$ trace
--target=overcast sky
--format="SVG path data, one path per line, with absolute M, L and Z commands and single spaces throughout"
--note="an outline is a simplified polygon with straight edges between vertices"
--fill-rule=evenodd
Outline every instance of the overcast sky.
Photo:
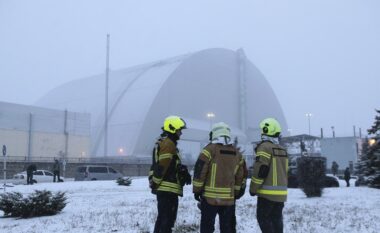
M 292 135 L 308 132 L 308 120 L 305 114 L 311 113 L 311 133 L 319 136 L 320 128 L 324 128 L 325 136 L 331 136 L 331 126 L 335 126 L 336 136 L 353 136 L 353 124 L 364 132 L 372 125 L 375 114 L 374 108 L 380 108 L 380 0 L 281 0 L 273 1 L 251 0 L 193 0 L 189 1 L 105 0 L 0 0 L 0 101 L 24 104 L 32 104 L 54 87 L 72 80 L 104 72 L 106 34 L 111 33 L 111 52 L 110 69 L 118 69 L 204 49 L 217 47 L 233 49 L 243 48 L 247 56 L 263 73 L 274 90 L 281 104 Z

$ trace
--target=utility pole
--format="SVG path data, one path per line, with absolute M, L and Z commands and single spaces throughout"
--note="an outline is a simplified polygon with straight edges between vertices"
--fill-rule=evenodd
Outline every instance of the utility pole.
M 107 34 L 106 59 L 106 73 L 105 92 L 105 114 L 104 133 L 104 156 L 106 157 L 108 153 L 108 100 L 109 82 L 109 59 L 110 41 L 110 36 L 111 35 Z
M 308 120 L 308 132 L 310 136 L 311 134 L 310 119 L 312 115 L 311 113 L 306 113 L 305 115 L 307 116 Z
M 6 152 L 7 150 L 6 145 L 3 145 L 2 149 L 3 159 L 3 166 L 4 178 L 4 182 L 3 189 L 4 187 L 4 192 L 6 192 L 6 185 L 7 187 L 6 180 L 6 170 L 7 172 L 6 167 L 7 160 L 6 157 Z

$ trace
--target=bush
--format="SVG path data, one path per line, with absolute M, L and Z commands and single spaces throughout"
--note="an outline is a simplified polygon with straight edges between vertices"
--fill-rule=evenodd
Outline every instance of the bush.
M 67 199 L 64 192 L 58 192 L 54 195 L 49 191 L 44 190 L 42 191 L 36 190 L 35 192 L 24 198 L 21 193 L 15 192 L 0 194 L 0 210 L 4 211 L 4 216 L 9 217 L 17 217 L 26 218 L 40 216 L 45 216 L 54 215 L 61 211 L 66 205 L 66 201 Z
M 128 177 L 119 177 L 116 181 L 117 184 L 120 185 L 128 186 L 131 185 L 132 181 L 132 179 Z
M 324 186 L 325 170 L 325 161 L 326 161 L 324 157 L 302 157 L 297 160 L 298 167 L 297 172 L 297 176 L 300 186 L 308 198 L 309 197 L 318 197 L 322 196 L 322 191 Z

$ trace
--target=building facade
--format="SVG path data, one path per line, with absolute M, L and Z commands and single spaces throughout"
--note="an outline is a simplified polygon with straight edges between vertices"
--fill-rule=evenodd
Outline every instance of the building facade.
M 11 159 L 18 161 L 22 160 L 27 161 L 40 160 L 52 160 L 52 158 L 72 158 L 85 157 L 89 155 L 90 138 L 90 115 L 85 113 L 80 113 L 55 110 L 44 108 L 17 104 L 0 102 L 0 144 L 7 146 L 7 156 Z

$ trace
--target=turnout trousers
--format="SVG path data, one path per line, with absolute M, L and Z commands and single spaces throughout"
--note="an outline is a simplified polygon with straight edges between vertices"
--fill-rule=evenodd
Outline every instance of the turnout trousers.
M 283 226 L 282 211 L 284 206 L 284 202 L 277 202 L 271 201 L 261 197 L 258 197 L 257 206 L 257 219 L 262 233 L 283 233 Z
M 220 231 L 222 233 L 232 233 L 233 231 L 232 220 L 234 217 L 234 211 L 235 207 L 234 205 L 228 206 L 215 206 L 208 204 L 206 200 L 202 200 L 201 205 L 201 220 L 200 233 L 210 233 L 214 232 L 215 228 L 214 226 L 215 224 L 215 218 L 218 213 L 219 217 Z
M 33 172 L 27 172 L 27 184 L 29 184 L 33 185 Z
M 168 192 L 157 192 L 156 197 L 157 195 L 157 205 L 158 213 L 154 229 L 154 233 L 171 233 L 175 223 L 177 215 L 178 205 L 178 197 L 176 194 Z
M 53 182 L 56 182 L 56 178 L 57 178 L 57 182 L 60 182 L 61 178 L 60 180 L 60 171 L 55 170 L 53 173 L 54 174 L 53 177 Z

